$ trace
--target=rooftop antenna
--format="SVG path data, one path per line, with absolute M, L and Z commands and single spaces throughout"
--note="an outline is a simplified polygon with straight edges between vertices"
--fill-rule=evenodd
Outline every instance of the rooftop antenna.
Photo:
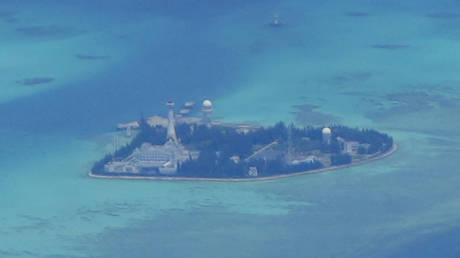
M 146 123 L 144 115 L 142 111 L 141 110 L 139 124 L 141 127 L 142 129 L 142 126 Z
M 118 135 L 114 135 L 113 140 L 113 151 L 112 160 L 113 162 L 115 158 L 115 154 L 118 148 Z
M 288 163 L 292 161 L 292 152 L 293 154 L 292 148 L 293 150 L 292 141 L 292 129 L 293 125 L 291 123 L 288 127 L 287 135 L 288 137 L 287 142 L 288 140 L 288 149 L 287 156 L 286 158 Z

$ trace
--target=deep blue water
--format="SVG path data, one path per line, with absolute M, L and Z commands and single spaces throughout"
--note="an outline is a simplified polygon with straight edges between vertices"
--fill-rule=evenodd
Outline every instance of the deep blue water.
M 164 106 L 167 100 L 173 97 L 179 104 L 189 100 L 199 101 L 205 96 L 214 96 L 219 93 L 214 85 L 224 83 L 231 85 L 230 74 L 238 69 L 231 63 L 233 58 L 221 50 L 215 49 L 211 46 L 206 46 L 207 58 L 194 53 L 188 54 L 186 58 L 180 58 L 187 51 L 179 46 L 172 46 L 173 49 L 164 47 L 151 53 L 144 51 L 141 56 L 132 57 L 125 65 L 118 66 L 105 74 L 74 85 L 70 85 L 16 100 L 0 105 L 0 113 L 3 118 L 1 122 L 3 126 L 14 129 L 32 130 L 37 132 L 48 131 L 60 131 L 81 133 L 100 132 L 107 130 L 120 121 L 131 121 L 140 117 L 141 113 L 147 115 L 162 114 L 165 110 Z M 216 56 L 226 61 L 224 65 L 220 59 L 215 61 L 211 59 Z M 172 58 L 168 56 L 172 51 L 178 55 Z
M 9 96 L 0 103 L 0 257 L 346 257 L 459 257 L 460 171 L 457 164 L 460 141 L 458 136 L 460 100 L 459 53 L 460 2 L 455 0 L 427 1 L 282 1 L 235 1 L 71 0 L 20 1 L 4 0 L 0 5 L 0 45 L 5 52 L 0 52 L 0 89 Z M 117 123 L 135 120 L 141 115 L 165 114 L 165 101 L 172 98 L 178 103 L 190 100 L 199 101 L 210 97 L 214 102 L 216 115 L 225 114 L 224 119 L 242 118 L 258 122 L 282 120 L 295 121 L 294 104 L 317 105 L 314 116 L 337 116 L 348 125 L 372 127 L 392 134 L 401 150 L 387 159 L 364 166 L 322 174 L 276 181 L 247 183 L 151 182 L 96 180 L 86 177 L 87 169 L 110 148 L 111 135 Z M 53 76 L 54 84 L 23 87 L 16 82 L 34 76 Z M 267 25 L 276 12 L 286 25 L 275 29 Z M 101 60 L 77 60 L 76 54 L 110 56 Z
M 118 122 L 139 117 L 141 113 L 148 115 L 159 114 L 164 111 L 164 103 L 172 97 L 179 103 L 189 100 L 199 101 L 203 98 L 232 90 L 233 81 L 239 75 L 239 68 L 237 63 L 238 55 L 203 36 L 213 28 L 207 24 L 212 17 L 201 13 L 206 3 L 199 2 L 171 3 L 167 1 L 136 1 L 128 3 L 124 1 L 92 2 L 81 2 L 81 6 L 92 11 L 106 9 L 118 23 L 126 19 L 137 19 L 139 11 L 141 19 L 145 19 L 144 15 L 170 15 L 177 19 L 184 19 L 182 27 L 165 28 L 168 32 L 159 38 L 153 31 L 118 32 L 125 33 L 136 42 L 137 51 L 132 53 L 123 63 L 110 68 L 107 72 L 82 81 L 35 95 L 11 101 L 0 106 L 2 117 L 2 125 L 9 128 L 41 131 L 46 130 L 85 132 L 106 130 Z M 209 8 L 219 11 L 222 6 L 209 6 Z M 195 14 L 203 19 L 194 19 Z M 66 5 L 59 1 L 58 6 Z M 51 7 L 55 1 L 49 1 Z M 226 85 L 223 89 L 218 85 Z M 75 5 L 73 0 L 68 3 Z
M 416 240 L 393 250 L 388 251 L 389 254 L 381 257 L 401 258 L 404 257 L 441 257 L 452 258 L 459 257 L 460 253 L 460 247 L 458 246 L 458 242 L 460 238 L 460 231 L 458 228 L 454 228 L 441 232 L 429 234 L 423 236 Z

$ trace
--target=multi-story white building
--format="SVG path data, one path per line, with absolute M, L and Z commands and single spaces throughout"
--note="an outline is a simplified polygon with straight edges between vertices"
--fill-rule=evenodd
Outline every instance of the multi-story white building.
M 191 154 L 189 152 L 184 146 L 179 143 L 175 130 L 174 107 L 174 102 L 168 100 L 167 105 L 169 109 L 168 114 L 168 120 L 166 142 L 164 145 L 153 145 L 149 143 L 143 143 L 140 147 L 135 149 L 131 155 L 121 161 L 113 161 L 106 164 L 104 169 L 108 172 L 129 173 L 137 173 L 145 171 L 157 171 L 162 174 L 174 174 L 177 170 L 179 164 L 189 159 Z

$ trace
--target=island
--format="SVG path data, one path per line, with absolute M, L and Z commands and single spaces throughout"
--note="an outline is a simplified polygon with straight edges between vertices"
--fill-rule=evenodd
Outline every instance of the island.
M 177 180 L 243 181 L 272 179 L 290 176 L 321 172 L 343 167 L 365 163 L 387 156 L 397 150 L 392 137 L 386 134 L 370 129 L 360 129 L 337 125 L 318 127 L 298 127 L 280 122 L 272 126 L 260 126 L 252 124 L 225 123 L 212 119 L 213 103 L 209 100 L 204 100 L 200 110 L 201 116 L 192 116 L 194 103 L 186 102 L 176 116 L 175 111 L 175 102 L 168 101 L 168 117 L 155 116 L 130 123 L 117 125 L 119 130 L 125 130 L 127 135 L 135 134 L 130 142 L 110 153 L 94 164 L 89 174 L 93 177 L 104 178 L 136 179 Z

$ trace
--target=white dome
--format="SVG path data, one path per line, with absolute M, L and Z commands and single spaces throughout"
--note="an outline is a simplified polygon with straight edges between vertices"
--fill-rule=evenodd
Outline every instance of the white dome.
M 207 107 L 208 108 L 212 107 L 212 102 L 209 100 L 204 100 L 202 104 L 204 106 L 202 107 Z
M 331 129 L 327 127 L 326 127 L 322 129 L 322 133 L 325 134 L 331 134 Z

